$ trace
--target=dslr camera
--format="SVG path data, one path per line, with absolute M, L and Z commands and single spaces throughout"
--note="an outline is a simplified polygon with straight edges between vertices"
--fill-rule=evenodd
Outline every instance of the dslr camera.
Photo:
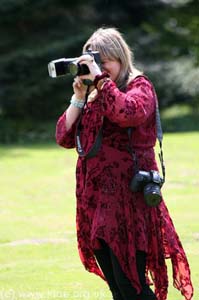
M 162 199 L 161 192 L 161 188 L 164 182 L 163 178 L 160 175 L 157 171 L 153 170 L 152 170 L 148 172 L 146 171 L 138 171 L 134 176 L 131 181 L 130 185 L 130 189 L 134 192 L 139 192 L 143 191 L 145 200 L 147 205 L 150 206 L 156 206 L 160 203 Z
M 70 74 L 75 77 L 75 76 L 86 75 L 90 73 L 90 71 L 87 65 L 85 64 L 79 64 L 78 61 L 78 57 L 76 58 L 63 58 L 51 61 L 48 65 L 48 68 L 49 76 L 55 78 L 60 76 L 64 76 L 68 74 Z M 83 55 L 87 55 L 88 54 L 92 56 L 100 68 L 101 65 L 100 56 L 98 51 L 90 51 L 83 53 Z

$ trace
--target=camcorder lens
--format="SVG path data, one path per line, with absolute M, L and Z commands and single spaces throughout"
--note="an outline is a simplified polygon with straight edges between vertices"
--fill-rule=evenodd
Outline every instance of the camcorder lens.
M 68 67 L 69 71 L 72 76 L 76 76 L 85 75 L 90 73 L 90 71 L 87 65 L 83 64 L 82 65 L 78 63 L 74 62 L 70 63 Z

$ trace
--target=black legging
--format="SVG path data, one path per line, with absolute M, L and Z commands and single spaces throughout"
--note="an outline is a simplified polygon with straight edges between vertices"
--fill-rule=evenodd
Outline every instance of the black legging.
M 110 289 L 112 293 L 114 300 L 155 300 L 156 298 L 154 294 L 150 288 L 146 284 L 145 272 L 146 264 L 146 253 L 142 251 L 137 251 L 136 254 L 137 269 L 139 277 L 140 282 L 143 289 L 142 293 L 138 297 L 136 290 L 132 285 L 130 281 L 122 270 L 120 265 L 116 257 L 113 252 L 105 242 L 101 240 L 101 249 L 94 251 L 95 256 L 104 275 L 108 283 Z

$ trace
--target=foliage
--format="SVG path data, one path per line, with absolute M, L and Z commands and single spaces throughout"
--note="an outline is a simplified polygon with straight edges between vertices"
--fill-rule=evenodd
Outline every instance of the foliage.
M 72 76 L 56 79 L 52 79 L 48 77 L 47 65 L 49 61 L 62 57 L 74 57 L 80 55 L 82 47 L 85 41 L 94 30 L 102 25 L 118 27 L 124 34 L 130 46 L 134 49 L 137 65 L 149 75 L 156 87 L 162 108 L 177 102 L 180 103 L 184 102 L 196 109 L 198 105 L 199 88 L 196 79 L 199 74 L 198 60 L 199 56 L 198 16 L 199 2 L 195 0 L 152 0 L 148 1 L 144 0 L 137 1 L 125 0 L 121 1 L 117 0 L 74 1 L 54 0 L 0 0 L 0 32 L 1 36 L 0 45 L 1 52 L 0 63 L 0 82 L 1 86 L 0 93 L 0 112 L 1 124 L 6 119 L 13 119 L 19 121 L 27 119 L 33 123 L 38 120 L 55 120 L 58 116 L 67 106 L 71 93 Z
M 155 21 L 148 24 L 143 24 L 144 31 L 151 35 L 153 38 L 152 44 L 149 38 L 149 43 L 144 45 L 149 48 L 149 70 L 156 83 L 159 89 L 162 103 L 164 107 L 174 103 L 180 103 L 185 102 L 195 109 L 193 110 L 199 109 L 199 88 L 197 83 L 199 76 L 199 67 L 198 63 L 199 59 L 199 40 L 198 31 L 199 21 L 197 13 L 197 9 L 199 9 L 199 1 L 189 1 L 189 4 L 179 7 L 168 6 L 155 17 Z M 151 58 L 154 58 L 154 64 L 151 64 Z

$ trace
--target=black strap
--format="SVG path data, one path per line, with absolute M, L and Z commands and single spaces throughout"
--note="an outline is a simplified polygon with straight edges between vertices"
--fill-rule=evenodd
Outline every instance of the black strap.
M 81 121 L 80 119 L 77 126 L 76 139 L 76 148 L 78 153 L 80 157 L 84 157 L 88 159 L 94 157 L 98 152 L 101 146 L 102 140 L 102 125 L 99 130 L 95 141 L 93 145 L 87 153 L 86 154 L 81 145 L 81 141 L 80 137 L 81 133 Z
M 93 145 L 87 153 L 84 150 L 81 144 L 81 132 L 82 128 L 81 121 L 83 113 L 84 108 L 87 104 L 88 97 L 89 93 L 89 85 L 88 85 L 85 98 L 85 103 L 83 108 L 77 125 L 76 136 L 76 149 L 80 157 L 84 157 L 88 159 L 94 157 L 98 152 L 101 146 L 102 140 L 102 129 L 103 123 L 99 130 L 95 141 Z
M 159 155 L 163 177 L 163 181 L 165 182 L 165 178 L 166 174 L 165 166 L 163 156 L 163 150 L 162 146 L 163 134 L 161 123 L 160 114 L 158 104 L 156 99 L 156 124 L 157 138 L 159 142 L 160 152 L 158 155 Z
M 165 182 L 165 178 L 166 174 L 165 166 L 163 156 L 163 146 L 162 148 L 163 133 L 161 123 L 160 114 L 157 99 L 156 101 L 156 132 L 157 138 L 159 142 L 160 151 L 159 156 L 162 172 L 163 178 L 163 182 Z M 129 146 L 130 154 L 131 152 L 134 162 L 134 172 L 136 173 L 139 171 L 138 162 L 137 156 L 135 150 L 133 149 L 131 141 L 132 139 L 133 128 L 131 127 L 129 128 L 128 128 Z

